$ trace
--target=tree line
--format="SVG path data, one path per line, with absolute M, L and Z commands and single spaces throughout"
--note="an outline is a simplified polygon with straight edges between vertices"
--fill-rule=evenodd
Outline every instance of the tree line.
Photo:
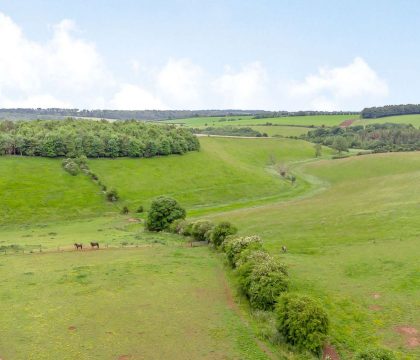
M 171 119 L 178 119 L 194 117 L 205 117 L 245 115 L 254 115 L 266 112 L 261 110 L 172 110 L 93 110 L 79 109 L 49 108 L 45 109 L 37 108 L 14 108 L 8 109 L 4 108 L 0 110 L 0 119 L 12 120 L 47 119 L 60 119 L 68 117 L 81 118 L 97 118 L 102 119 L 125 120 L 129 119 L 142 120 L 153 120 L 155 121 Z
M 226 136 L 233 136 L 254 137 L 265 137 L 269 136 L 265 133 L 262 133 L 250 127 L 244 127 L 224 126 L 219 127 L 194 128 L 193 127 L 192 131 L 197 134 L 215 135 Z
M 75 158 L 83 155 L 87 157 L 107 157 L 111 158 L 122 157 L 151 157 L 160 155 L 181 154 L 190 151 L 199 150 L 200 145 L 196 136 L 188 128 L 178 128 L 172 125 L 155 124 L 132 120 L 115 122 L 69 119 L 61 120 L 9 121 L 0 121 L 0 155 L 16 155 Z
M 370 124 L 365 127 L 361 126 L 353 126 L 345 128 L 339 127 L 331 127 L 333 128 L 321 127 L 310 131 L 301 137 L 311 142 L 328 146 L 335 148 L 340 152 L 352 148 L 370 150 L 374 152 L 407 151 L 413 151 L 420 150 L 420 130 L 411 125 L 403 124 Z
M 361 113 L 361 118 L 379 118 L 383 117 L 401 115 L 416 114 L 420 114 L 420 104 L 402 104 L 400 105 L 388 105 L 380 107 L 372 107 L 363 109 Z
M 297 111 L 293 112 L 285 111 L 265 111 L 267 112 L 262 112 L 254 116 L 254 119 L 271 118 L 283 117 L 304 116 L 330 115 L 359 115 L 360 113 L 361 112 L 349 111 Z

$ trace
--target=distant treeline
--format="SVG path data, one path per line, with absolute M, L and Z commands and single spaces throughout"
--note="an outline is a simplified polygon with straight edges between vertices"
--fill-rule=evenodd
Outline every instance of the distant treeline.
M 326 111 L 299 111 L 293 112 L 283 111 L 279 111 L 277 112 L 266 112 L 260 113 L 254 116 L 254 119 L 270 118 L 281 117 L 305 116 L 330 115 L 359 115 L 360 113 L 361 112 L 347 111 L 334 111 L 330 112 Z
M 416 114 L 420 114 L 420 104 L 403 104 L 401 105 L 388 105 L 380 107 L 372 107 L 363 109 L 361 113 L 362 118 L 379 118 L 383 117 L 401 115 Z
M 319 128 L 310 131 L 301 137 L 306 140 L 328 146 L 331 146 L 338 142 L 344 144 L 343 148 L 352 148 L 370 150 L 375 152 L 406 151 L 411 151 L 420 150 L 420 130 L 411 125 L 403 124 L 370 124 L 365 127 L 361 126 L 353 126 L 345 128 L 338 127 L 326 128 Z
M 232 136 L 255 137 L 265 137 L 269 136 L 265 133 L 262 133 L 249 127 L 242 127 L 224 126 L 222 127 L 208 127 L 203 129 L 197 128 L 192 129 L 194 133 L 201 134 L 213 135 L 228 136 Z
M 67 119 L 63 120 L 0 121 L 0 155 L 19 155 L 53 157 L 78 157 L 84 155 L 88 157 L 151 157 L 159 155 L 180 154 L 190 151 L 199 150 L 199 142 L 196 136 L 189 130 L 185 128 L 177 128 L 172 125 L 165 125 L 141 122 L 133 120 L 116 122 Z
M 103 119 L 124 120 L 134 119 L 135 120 L 157 120 L 177 119 L 193 117 L 204 117 L 250 115 L 254 115 L 265 112 L 261 110 L 199 110 L 195 111 L 185 110 L 85 110 L 73 109 L 51 108 L 45 109 L 15 108 L 13 109 L 0 109 L 0 119 L 9 120 L 49 119 L 57 119 L 71 117 L 87 117 Z

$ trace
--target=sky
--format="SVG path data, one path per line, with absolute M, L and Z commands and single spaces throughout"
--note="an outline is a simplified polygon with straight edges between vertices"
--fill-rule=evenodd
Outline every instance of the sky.
M 358 111 L 365 107 L 405 103 L 420 103 L 420 2 L 416 0 L 341 0 L 258 0 L 165 0 L 0 0 L 0 108 L 23 107 L 59 107 L 89 109 L 229 109 Z

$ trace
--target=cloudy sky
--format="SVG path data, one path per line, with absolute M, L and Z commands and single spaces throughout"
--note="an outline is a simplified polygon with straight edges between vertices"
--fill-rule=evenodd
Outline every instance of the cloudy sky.
M 305 0 L 165 0 L 0 0 L 0 107 L 61 107 L 123 109 L 199 109 L 222 108 L 284 110 L 359 110 L 367 106 L 397 103 L 420 103 L 420 1 L 355 0 L 349 1 Z

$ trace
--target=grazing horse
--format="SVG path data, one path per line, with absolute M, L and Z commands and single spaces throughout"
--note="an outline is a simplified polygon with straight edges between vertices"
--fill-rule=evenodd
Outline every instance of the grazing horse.
M 91 247 L 93 248 L 97 247 L 95 248 L 99 249 L 99 243 L 97 242 L 90 242 Z
M 81 243 L 74 243 L 74 248 L 75 246 L 76 250 L 80 249 L 83 250 L 83 244 Z
M 283 245 L 282 248 L 282 252 L 285 253 L 287 252 L 287 247 Z

